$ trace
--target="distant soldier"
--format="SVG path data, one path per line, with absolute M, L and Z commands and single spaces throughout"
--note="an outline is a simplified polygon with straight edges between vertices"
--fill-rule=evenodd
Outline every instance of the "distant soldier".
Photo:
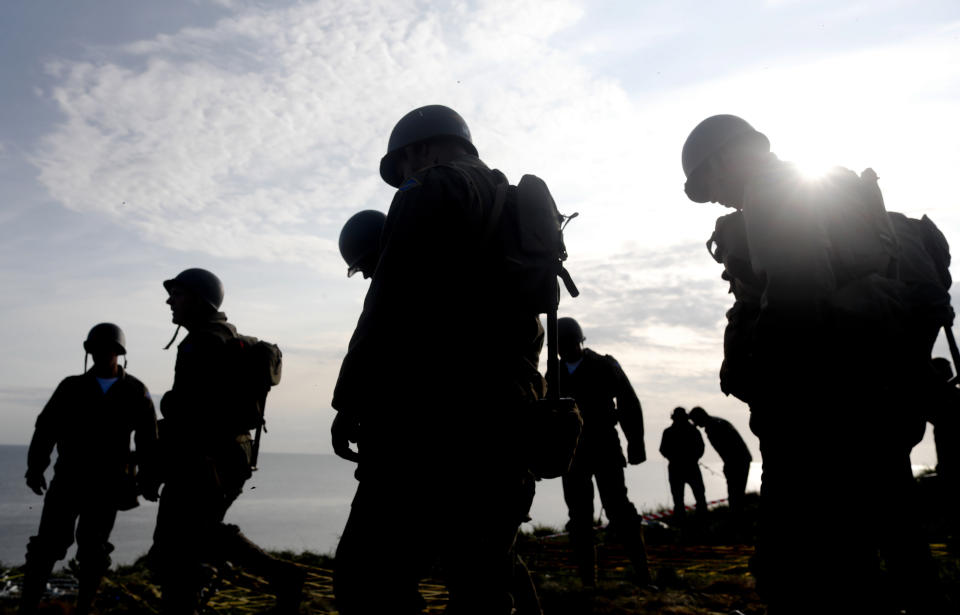
M 698 463 L 704 452 L 704 442 L 697 428 L 689 422 L 685 409 L 677 406 L 671 416 L 673 423 L 663 433 L 659 451 L 668 461 L 668 477 L 674 504 L 674 519 L 681 522 L 685 517 L 684 494 L 686 485 L 690 486 L 694 496 L 698 513 L 705 513 L 707 509 L 704 484 Z
M 716 202 L 734 211 L 719 218 L 708 245 L 736 300 L 728 313 L 720 388 L 750 404 L 750 429 L 758 436 L 763 459 L 762 498 L 757 553 L 752 564 L 759 592 L 777 613 L 886 612 L 897 604 L 886 597 L 876 554 L 883 542 L 889 571 L 913 587 L 905 590 L 918 605 L 926 599 L 935 577 L 927 544 L 906 535 L 920 533 L 906 522 L 891 532 L 889 518 L 873 503 L 882 492 L 909 511 L 914 503 L 909 450 L 923 436 L 924 416 L 915 410 L 919 367 L 929 368 L 929 351 L 917 337 L 897 273 L 902 249 L 872 169 L 858 174 L 838 166 L 813 181 L 771 152 L 769 139 L 737 115 L 717 115 L 705 119 L 692 130 L 681 151 L 686 193 L 694 203 Z M 799 493 L 813 506 L 849 507 L 834 523 L 810 524 L 809 508 L 797 505 Z M 811 591 L 811 570 L 816 573 L 818 591 Z
M 238 371 L 236 329 L 219 310 L 225 292 L 219 279 L 206 269 L 187 269 L 165 283 L 173 322 L 190 332 L 178 347 L 173 387 L 161 399 L 161 445 L 165 455 L 164 480 L 150 560 L 161 584 L 163 613 L 174 615 L 196 613 L 201 593 L 214 570 L 229 561 L 247 568 L 267 579 L 277 599 L 276 613 L 297 613 L 305 576 L 302 568 L 271 556 L 247 539 L 236 526 L 223 523 L 224 516 L 251 475 L 252 442 L 249 434 L 254 418 L 246 415 L 247 401 L 240 398 L 242 388 Z
M 348 278 L 359 271 L 365 280 L 372 277 L 380 256 L 380 239 L 387 216 L 378 210 L 363 210 L 350 217 L 341 230 L 338 243 L 340 252 L 348 266 Z
M 720 456 L 723 462 L 723 473 L 726 479 L 728 491 L 728 502 L 731 510 L 737 512 L 741 511 L 743 507 L 743 502 L 752 456 L 743 439 L 731 423 L 724 419 L 710 415 L 701 407 L 697 406 L 691 410 L 689 416 L 693 424 L 704 429 L 711 444 Z
M 138 492 L 151 501 L 157 500 L 156 465 L 157 422 L 153 403 L 145 386 L 118 365 L 118 356 L 126 354 L 124 333 L 117 325 L 102 322 L 91 329 L 83 345 L 85 352 L 93 356 L 94 366 L 82 375 L 69 377 L 62 381 L 38 417 L 29 450 L 26 483 L 39 496 L 47 486 L 44 476 L 54 445 L 58 453 L 52 481 L 46 495 L 38 533 L 28 543 L 20 613 L 35 613 L 54 564 L 64 558 L 76 535 L 79 576 L 78 613 L 89 613 L 104 573 L 108 570 L 113 547 L 108 541 L 118 511 L 136 507 Z M 136 456 L 130 450 L 131 433 L 136 445 Z
M 643 420 L 641 405 L 625 373 L 613 357 L 599 354 L 583 346 L 585 338 L 578 322 L 572 318 L 567 317 L 558 319 L 560 365 L 559 370 L 560 396 L 574 398 L 583 418 L 583 427 L 575 456 L 569 471 L 562 476 L 564 497 L 569 513 L 568 528 L 580 576 L 584 586 L 596 585 L 596 555 L 594 543 L 594 479 L 612 530 L 624 545 L 634 565 L 638 584 L 648 584 L 650 579 L 640 517 L 628 497 L 624 473 L 627 462 L 633 465 L 646 461 Z M 616 427 L 618 422 L 626 435 L 628 455 L 625 459 Z
M 423 605 L 417 585 L 436 559 L 442 562 L 450 597 L 449 612 L 506 615 L 512 608 L 513 543 L 534 492 L 520 433 L 525 409 L 544 392 L 533 343 L 542 333 L 535 315 L 501 299 L 500 260 L 486 231 L 494 212 L 497 186 L 507 184 L 505 176 L 482 162 L 462 116 L 447 107 L 434 104 L 408 112 L 393 128 L 379 171 L 384 181 L 396 189 L 382 234 L 380 258 L 339 375 L 332 403 L 337 413 L 332 429 L 335 449 L 362 426 L 358 490 L 337 549 L 334 582 L 338 610 L 345 615 L 372 613 L 420 613 Z

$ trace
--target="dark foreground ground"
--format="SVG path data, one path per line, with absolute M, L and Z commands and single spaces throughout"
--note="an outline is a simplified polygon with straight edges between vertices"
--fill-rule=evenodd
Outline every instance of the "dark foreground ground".
M 722 507 L 680 530 L 657 523 L 647 528 L 648 553 L 656 586 L 639 588 L 631 582 L 632 568 L 622 550 L 600 530 L 598 534 L 599 585 L 595 588 L 583 588 L 570 557 L 567 537 L 548 528 L 538 528 L 533 534 L 520 536 L 519 549 L 537 584 L 545 615 L 726 615 L 739 612 L 745 615 L 763 615 L 766 609 L 756 593 L 749 567 L 756 502 L 753 498 L 747 521 L 734 525 Z M 103 586 L 96 606 L 101 613 L 156 613 L 160 595 L 141 561 L 133 565 L 113 570 Z M 226 614 L 266 613 L 274 603 L 262 579 L 237 571 L 222 580 L 218 593 L 210 600 L 208 612 Z M 333 602 L 330 557 L 308 553 L 283 555 L 308 569 L 308 579 L 302 613 L 336 613 Z M 955 612 L 960 613 L 960 557 L 948 551 L 942 541 L 942 523 L 934 517 L 928 519 L 933 551 L 940 568 L 942 585 Z M 76 586 L 68 572 L 53 580 L 46 613 L 69 613 Z M 0 569 L 0 614 L 15 613 L 19 569 Z M 421 586 L 430 613 L 442 613 L 447 596 L 441 582 L 433 578 Z M 816 572 L 811 570 L 811 580 L 815 584 Z

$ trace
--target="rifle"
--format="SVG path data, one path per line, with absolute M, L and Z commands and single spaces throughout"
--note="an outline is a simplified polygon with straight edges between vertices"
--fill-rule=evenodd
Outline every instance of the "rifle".
M 944 325 L 944 330 L 954 365 L 955 376 L 949 381 L 949 385 L 956 386 L 960 381 L 960 355 L 960 350 L 958 347 L 956 340 L 952 331 L 952 325 Z

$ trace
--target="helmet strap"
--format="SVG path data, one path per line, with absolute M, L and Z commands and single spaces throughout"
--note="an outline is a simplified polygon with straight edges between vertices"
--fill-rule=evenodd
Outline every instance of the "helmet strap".
M 124 371 L 126 371 L 127 367 L 127 359 L 126 355 L 124 355 L 124 359 L 123 366 Z
M 86 373 L 89 354 L 88 352 L 85 352 L 84 363 L 84 373 Z
M 173 336 L 170 340 L 169 343 L 162 349 L 166 350 L 170 348 L 176 339 L 179 333 L 181 327 L 182 326 L 178 324 L 178 325 Z

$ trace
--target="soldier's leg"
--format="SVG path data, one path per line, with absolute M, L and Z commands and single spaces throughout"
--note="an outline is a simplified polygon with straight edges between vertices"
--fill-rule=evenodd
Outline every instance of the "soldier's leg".
M 584 585 L 591 586 L 596 585 L 596 551 L 594 541 L 594 497 L 593 478 L 591 473 L 575 469 L 562 476 L 564 499 L 568 508 L 569 520 L 567 524 L 571 545 L 581 581 Z
M 343 615 L 364 615 L 376 613 L 394 613 L 401 615 L 420 613 L 425 606 L 417 585 L 424 572 L 425 562 L 432 562 L 436 547 L 432 536 L 425 532 L 424 525 L 434 525 L 437 521 L 426 511 L 413 506 L 428 500 L 418 498 L 415 492 L 404 498 L 392 485 L 369 484 L 370 480 L 366 475 L 361 482 L 352 503 L 350 513 L 336 550 L 333 577 L 334 594 L 338 611 Z
M 749 470 L 749 462 L 744 463 L 734 463 L 724 464 L 723 472 L 726 480 L 728 491 L 728 503 L 731 511 L 735 513 L 741 512 L 743 508 L 743 502 Z
M 38 534 L 31 537 L 28 543 L 25 559 L 23 586 L 21 590 L 20 614 L 35 614 L 39 602 L 43 595 L 47 581 L 56 562 L 64 558 L 74 539 L 74 530 L 78 512 L 79 499 L 70 487 L 55 476 L 45 497 Z
M 517 531 L 528 506 L 518 504 L 525 496 L 528 486 L 524 477 L 506 475 L 495 479 L 491 477 L 476 477 L 464 486 L 458 485 L 452 488 L 451 506 L 443 517 L 441 536 L 447 537 L 441 552 L 450 597 L 446 613 L 453 615 L 510 615 L 513 607 L 514 576 L 518 559 L 514 549 Z
M 670 463 L 668 466 L 668 478 L 672 497 L 674 504 L 674 520 L 681 521 L 685 518 L 684 495 L 686 484 L 685 478 L 676 464 Z
M 305 570 L 295 564 L 273 556 L 248 539 L 236 525 L 222 524 L 218 529 L 218 538 L 220 553 L 224 559 L 234 563 L 255 574 L 264 577 L 270 584 L 270 589 L 277 599 L 275 613 L 297 613 L 302 599 L 302 591 L 306 576 Z
M 204 506 L 202 496 L 193 482 L 179 477 L 164 484 L 159 505 L 153 545 L 149 554 L 150 566 L 161 588 L 162 596 L 162 613 L 173 615 L 194 613 L 199 607 L 201 587 L 210 576 L 203 565 L 203 553 L 208 550 L 205 543 L 209 540 L 211 528 L 216 527 L 209 521 L 212 514 L 208 507 Z
M 595 473 L 601 502 L 615 534 L 626 549 L 635 569 L 635 581 L 639 584 L 646 585 L 651 581 L 643 535 L 641 519 L 635 507 L 628 497 L 623 467 L 615 465 Z
M 110 554 L 114 548 L 108 541 L 115 522 L 117 511 L 112 502 L 100 498 L 89 502 L 83 506 L 79 516 L 76 533 L 77 543 L 77 559 L 79 567 L 79 591 L 77 601 L 77 612 L 82 615 L 90 612 L 103 577 L 111 563 Z
M 696 510 L 699 515 L 707 512 L 707 504 L 705 496 L 705 489 L 701 471 L 698 464 L 695 461 L 688 470 L 687 480 L 691 487 L 696 503 Z

